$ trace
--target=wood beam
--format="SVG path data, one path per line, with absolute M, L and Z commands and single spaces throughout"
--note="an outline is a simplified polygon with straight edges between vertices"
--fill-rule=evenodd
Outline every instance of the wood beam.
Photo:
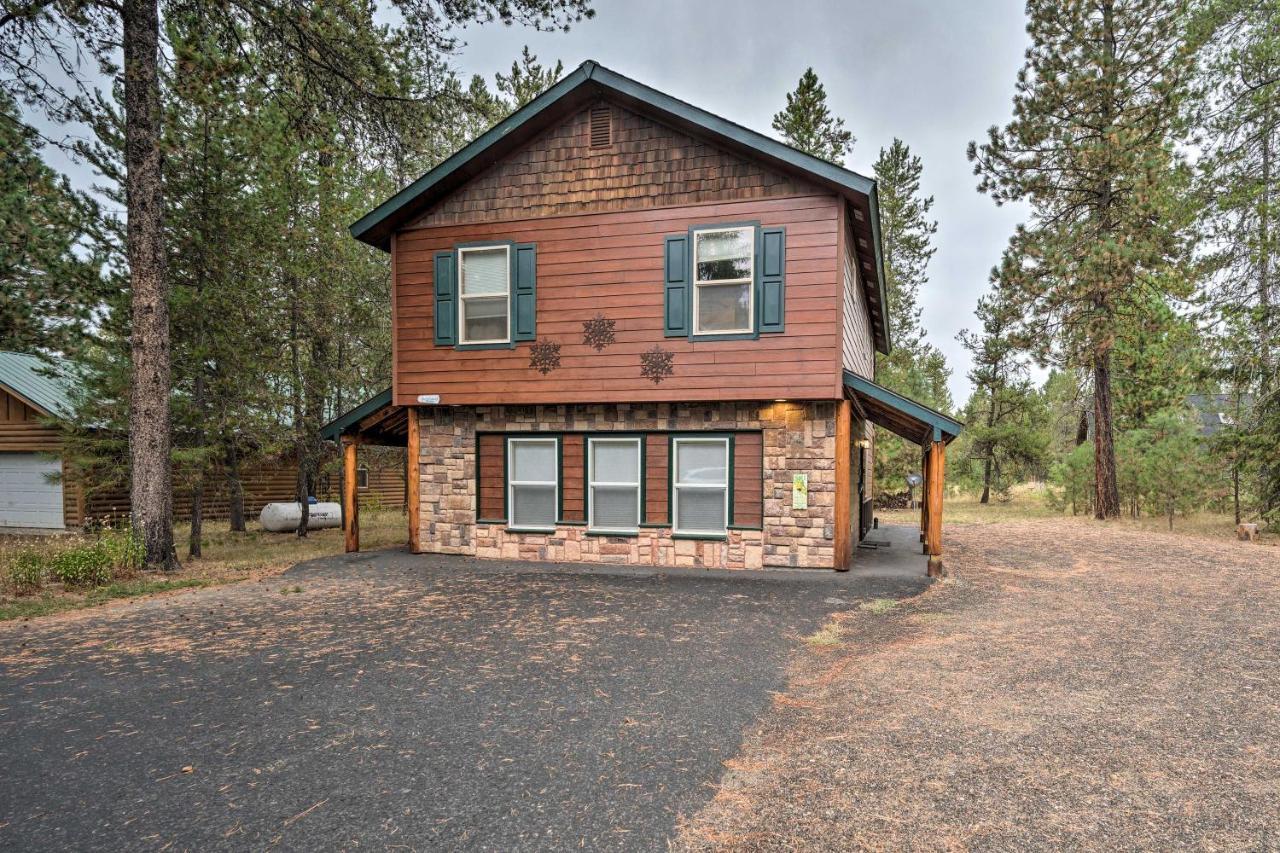
M 417 407 L 408 407 L 406 411 L 407 419 L 407 450 L 406 454 L 407 486 L 408 542 L 411 553 L 420 553 L 419 529 L 420 525 L 420 429 Z
M 927 536 L 928 524 L 928 503 L 927 498 L 929 479 L 929 450 L 927 446 L 922 450 L 921 474 L 923 481 L 920 487 L 920 541 L 923 546 L 923 553 L 928 554 Z
M 938 577 L 944 574 L 942 559 L 942 524 L 945 472 L 945 443 L 939 440 L 931 442 L 930 457 L 930 477 L 928 496 L 930 506 L 928 522 L 928 532 L 929 556 L 928 573 L 930 577 Z
M 350 553 L 359 552 L 359 523 L 357 449 L 358 445 L 354 437 L 343 436 L 342 440 L 343 456 L 343 479 L 342 500 L 344 539 L 345 552 Z
M 845 398 L 837 404 L 835 438 L 835 508 L 834 531 L 834 566 L 837 571 L 849 571 L 853 550 L 852 516 L 851 509 L 853 499 L 852 464 L 853 443 L 852 428 L 852 402 Z

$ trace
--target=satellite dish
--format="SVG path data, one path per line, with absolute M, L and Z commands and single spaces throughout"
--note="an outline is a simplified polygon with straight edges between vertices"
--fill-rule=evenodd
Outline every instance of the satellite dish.
M 909 473 L 906 477 L 906 481 L 909 487 L 913 488 L 919 486 L 923 483 L 923 478 L 920 474 L 914 473 Z

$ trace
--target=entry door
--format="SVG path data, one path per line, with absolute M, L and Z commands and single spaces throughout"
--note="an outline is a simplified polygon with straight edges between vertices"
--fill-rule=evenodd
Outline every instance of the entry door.
M 63 514 L 63 492 L 61 482 L 50 482 L 49 476 L 61 474 L 61 461 L 32 453 L 0 453 L 0 528 L 21 528 L 62 529 L 64 525 Z

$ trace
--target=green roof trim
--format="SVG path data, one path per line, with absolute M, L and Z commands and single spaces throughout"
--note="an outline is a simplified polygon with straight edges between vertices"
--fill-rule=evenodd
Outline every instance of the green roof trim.
M 349 428 L 380 409 L 392 405 L 392 389 L 389 388 L 324 425 L 320 429 L 320 435 L 322 439 L 337 441 L 342 434 Z
M 351 225 L 349 230 L 353 237 L 374 247 L 389 250 L 391 232 L 405 224 L 420 207 L 431 202 L 431 193 L 447 194 L 469 176 L 464 169 L 478 161 L 481 168 L 506 153 L 504 145 L 520 130 L 528 132 L 537 128 L 536 120 L 558 114 L 552 107 L 572 96 L 610 95 L 663 115 L 674 122 L 747 151 L 753 157 L 797 172 L 818 184 L 850 198 L 865 201 L 870 213 L 882 319 L 876 332 L 883 352 L 889 352 L 888 307 L 881 237 L 879 206 L 875 180 L 817 157 L 673 97 L 606 68 L 593 60 L 587 60 L 550 88 Z
M 960 434 L 964 427 L 963 423 L 848 370 L 843 370 L 843 385 L 855 394 L 864 395 L 920 423 L 922 427 L 932 429 L 933 440 L 949 442 Z
M 64 364 L 52 362 L 38 356 L 8 351 L 0 351 L 0 386 L 41 410 L 45 415 L 61 419 L 69 419 L 75 414 L 72 396 L 80 385 Z

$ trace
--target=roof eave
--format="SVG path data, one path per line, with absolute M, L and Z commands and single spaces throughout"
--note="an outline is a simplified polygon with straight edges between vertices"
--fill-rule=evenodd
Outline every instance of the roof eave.
M 813 156 L 630 79 L 588 60 L 560 81 L 350 226 L 352 236 L 374 247 L 388 251 L 391 232 L 402 224 L 402 215 L 427 192 L 458 173 L 466 165 L 483 156 L 517 130 L 579 88 L 589 83 L 625 101 L 638 102 L 698 132 L 712 135 L 748 153 L 751 157 L 791 172 L 797 172 L 814 182 L 847 197 L 868 199 L 874 204 L 875 183 L 873 179 Z M 873 227 L 879 234 L 878 209 L 873 207 Z

